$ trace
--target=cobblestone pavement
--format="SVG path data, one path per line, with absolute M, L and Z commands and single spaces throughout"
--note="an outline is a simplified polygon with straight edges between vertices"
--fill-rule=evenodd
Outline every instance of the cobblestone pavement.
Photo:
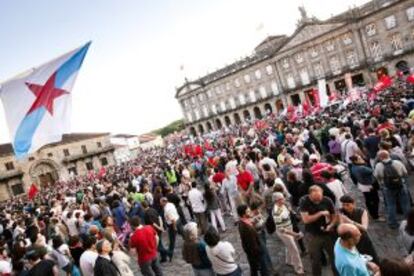
M 388 228 L 385 222 L 376 222 L 370 221 L 369 233 L 380 257 L 392 258 L 393 257 L 400 258 L 405 255 L 403 246 L 397 237 L 398 235 L 398 230 L 392 230 Z M 267 244 L 274 268 L 278 271 L 279 275 L 295 275 L 293 269 L 285 264 L 285 248 L 282 243 L 275 234 L 267 237 Z M 222 239 L 230 242 L 235 248 L 238 256 L 237 259 L 243 271 L 243 275 L 250 275 L 249 268 L 246 257 L 241 246 L 237 227 L 233 226 L 233 222 L 232 218 L 227 216 L 225 220 L 228 230 L 221 234 Z M 184 262 L 181 256 L 182 240 L 179 236 L 177 240 L 174 258 L 171 263 L 162 263 L 164 275 L 187 276 L 193 275 L 191 266 Z M 362 194 L 356 188 L 353 184 L 346 183 L 347 190 L 357 197 L 358 206 L 365 206 Z M 309 256 L 304 256 L 302 260 L 306 271 L 306 275 L 311 275 L 311 269 Z M 328 266 L 323 269 L 323 276 L 333 275 Z M 141 275 L 135 261 L 133 261 L 135 275 Z M 409 179 L 409 183 L 412 183 L 414 179 L 414 174 Z M 413 185 L 410 185 L 411 194 L 414 194 Z M 381 212 L 383 214 L 383 205 L 381 201 Z M 168 244 L 167 239 L 165 244 Z

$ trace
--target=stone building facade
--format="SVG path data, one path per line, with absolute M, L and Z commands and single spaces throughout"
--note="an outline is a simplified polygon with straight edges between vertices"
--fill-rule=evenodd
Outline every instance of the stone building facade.
M 26 193 L 32 183 L 36 183 L 39 188 L 49 185 L 53 185 L 55 181 L 68 179 L 72 176 L 80 175 L 84 175 L 91 171 L 98 171 L 101 167 L 116 164 L 113 155 L 114 147 L 110 142 L 110 137 L 109 133 L 75 133 L 73 134 L 65 134 L 60 142 L 50 144 L 43 147 L 36 152 L 30 155 L 24 160 L 16 160 L 11 144 L 4 144 L 0 145 L 0 201 Z
M 290 36 L 281 35 L 268 37 L 257 47 L 252 55 L 194 81 L 187 80 L 176 92 L 176 98 L 181 106 L 187 128 L 193 134 L 198 134 L 232 124 L 237 124 L 248 118 L 260 118 L 265 114 L 270 112 L 279 113 L 288 105 L 299 105 L 308 98 L 310 102 L 314 101 L 311 91 L 318 86 L 318 80 L 325 79 L 328 96 L 333 91 L 345 93 L 355 86 L 374 85 L 381 74 L 395 75 L 397 68 L 407 74 L 414 65 L 414 0 L 373 0 L 363 5 L 352 8 L 347 11 L 323 21 L 308 16 L 303 7 L 299 8 L 301 15 L 296 31 Z M 345 73 L 348 77 L 349 81 L 345 81 Z

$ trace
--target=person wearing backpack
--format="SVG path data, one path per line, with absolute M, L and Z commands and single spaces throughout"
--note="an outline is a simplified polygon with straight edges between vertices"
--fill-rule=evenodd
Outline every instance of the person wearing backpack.
M 409 194 L 404 180 L 407 176 L 407 171 L 403 163 L 397 160 L 391 160 L 389 153 L 386 151 L 382 150 L 378 152 L 379 162 L 375 165 L 374 175 L 377 179 L 383 188 L 384 198 L 386 202 L 387 221 L 390 228 L 397 229 L 399 226 L 396 215 L 397 200 L 398 198 L 402 210 L 405 215 L 408 214 L 410 207 Z

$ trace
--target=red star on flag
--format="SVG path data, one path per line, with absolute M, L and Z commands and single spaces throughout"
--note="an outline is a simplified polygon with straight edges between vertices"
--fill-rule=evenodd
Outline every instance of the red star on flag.
M 36 99 L 33 103 L 27 114 L 29 114 L 35 110 L 43 106 L 53 116 L 53 104 L 55 99 L 61 96 L 70 93 L 62 89 L 54 87 L 54 83 L 55 85 L 56 72 L 51 75 L 44 85 L 35 84 L 26 82 L 27 87 L 33 92 L 36 97 Z

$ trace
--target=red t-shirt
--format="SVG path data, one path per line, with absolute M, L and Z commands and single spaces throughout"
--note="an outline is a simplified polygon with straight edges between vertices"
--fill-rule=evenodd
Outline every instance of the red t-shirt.
M 245 191 L 247 191 L 251 183 L 255 182 L 254 181 L 253 177 L 251 173 L 247 171 L 242 171 L 244 172 L 240 172 L 237 176 L 237 182 L 240 187 Z
M 223 179 L 224 181 L 225 175 L 225 174 L 221 172 L 217 172 L 213 177 L 212 180 L 216 183 L 222 183 Z
M 147 262 L 153 260 L 157 256 L 157 252 L 156 233 L 152 226 L 144 226 L 141 228 L 136 229 L 130 239 L 130 246 L 136 249 L 138 256 L 138 262 L 140 265 Z

